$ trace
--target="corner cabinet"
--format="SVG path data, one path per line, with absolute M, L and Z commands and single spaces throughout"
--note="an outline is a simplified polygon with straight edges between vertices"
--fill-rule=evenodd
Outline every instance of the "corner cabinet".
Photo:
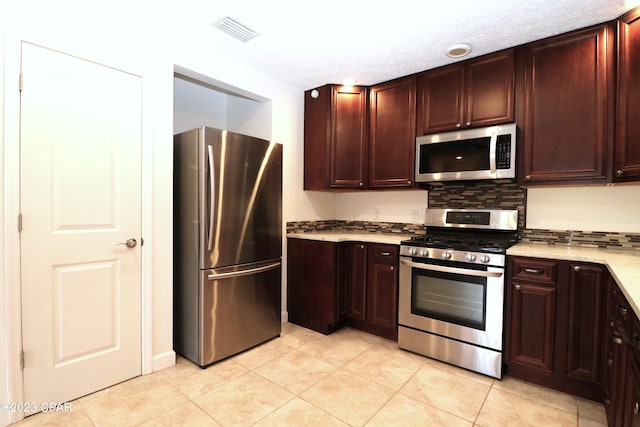
M 304 190 L 350 189 L 363 189 L 367 187 L 368 167 L 368 89 L 364 87 L 350 87 L 331 85 L 327 85 L 305 92 L 304 133 Z
M 416 96 L 416 77 L 412 76 L 372 86 L 370 92 L 370 98 L 369 121 L 370 125 L 369 139 L 369 187 L 377 189 L 392 188 L 412 187 L 414 179 Z
M 517 121 L 522 130 L 519 148 L 521 170 L 519 176 L 519 184 L 526 185 L 577 183 L 604 183 L 612 180 L 611 159 L 614 131 L 614 27 L 611 23 L 576 31 L 529 44 L 518 49 L 516 61 L 516 91 L 518 99 Z
M 512 376 L 594 400 L 602 399 L 602 351 L 604 332 L 603 315 L 605 308 L 607 269 L 601 265 L 533 258 L 510 257 L 509 269 L 510 275 L 507 290 L 506 358 L 507 373 Z
M 618 49 L 617 78 L 618 84 L 617 100 L 618 98 L 616 128 L 617 132 L 615 153 L 614 172 L 614 180 L 623 182 L 640 180 L 640 107 L 640 81 L 638 77 L 640 73 L 640 7 L 620 17 L 617 23 Z
M 514 120 L 514 51 L 507 50 L 423 72 L 418 75 L 417 115 L 417 135 L 423 135 L 437 132 L 511 122 Z
M 397 314 L 399 249 L 397 245 L 357 242 L 346 242 L 338 243 L 322 241 L 288 238 L 287 279 L 288 315 L 291 322 L 325 334 L 328 334 L 346 325 L 393 340 L 397 340 Z

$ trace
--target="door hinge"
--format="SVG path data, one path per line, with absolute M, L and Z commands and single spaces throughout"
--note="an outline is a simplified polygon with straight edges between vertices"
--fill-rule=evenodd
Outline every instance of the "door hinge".
M 18 216 L 18 231 L 21 232 L 23 228 L 23 223 L 22 219 L 23 219 L 22 213 L 21 212 Z
M 20 368 L 24 370 L 25 365 L 24 356 L 24 350 L 21 350 L 20 355 Z
M 19 75 L 19 91 L 21 92 L 23 89 L 23 75 L 21 72 Z

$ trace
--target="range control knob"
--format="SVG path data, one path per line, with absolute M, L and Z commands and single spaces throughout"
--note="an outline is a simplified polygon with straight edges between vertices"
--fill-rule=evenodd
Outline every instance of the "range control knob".
M 442 258 L 445 259 L 450 259 L 452 257 L 452 253 L 450 251 L 446 251 L 442 253 Z
M 428 255 L 428 250 L 426 249 L 421 249 L 419 253 L 421 257 L 427 257 Z
M 466 260 L 470 262 L 474 262 L 476 260 L 476 256 L 477 255 L 469 253 L 471 254 L 467 254 L 465 258 L 466 258 Z
M 485 263 L 485 264 L 489 262 L 490 261 L 490 257 L 487 255 L 482 255 L 479 260 L 481 261 L 479 262 Z
M 417 249 L 413 247 L 409 247 L 407 251 L 409 255 L 415 255 L 417 251 Z

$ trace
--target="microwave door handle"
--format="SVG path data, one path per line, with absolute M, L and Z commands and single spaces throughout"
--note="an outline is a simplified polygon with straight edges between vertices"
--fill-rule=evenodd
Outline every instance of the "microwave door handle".
M 490 170 L 491 174 L 495 174 L 497 170 L 496 163 L 496 157 L 497 135 L 497 131 L 493 131 L 495 132 L 492 132 L 490 140 L 489 159 Z
M 504 273 L 501 271 L 490 271 L 472 270 L 461 268 L 443 266 L 439 265 L 427 264 L 416 263 L 403 259 L 402 258 L 401 263 L 407 266 L 423 270 L 442 272 L 448 273 L 465 275 L 469 276 L 486 277 L 501 277 Z

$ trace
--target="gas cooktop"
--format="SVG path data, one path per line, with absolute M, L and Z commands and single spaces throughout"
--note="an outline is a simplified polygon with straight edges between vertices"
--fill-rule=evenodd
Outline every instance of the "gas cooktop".
M 428 230 L 426 235 L 416 236 L 401 243 L 407 245 L 419 247 L 446 249 L 465 251 L 496 253 L 505 253 L 507 249 L 518 242 L 517 233 L 501 232 L 478 233 L 472 231 L 464 233 L 451 232 L 447 231 L 432 231 Z

